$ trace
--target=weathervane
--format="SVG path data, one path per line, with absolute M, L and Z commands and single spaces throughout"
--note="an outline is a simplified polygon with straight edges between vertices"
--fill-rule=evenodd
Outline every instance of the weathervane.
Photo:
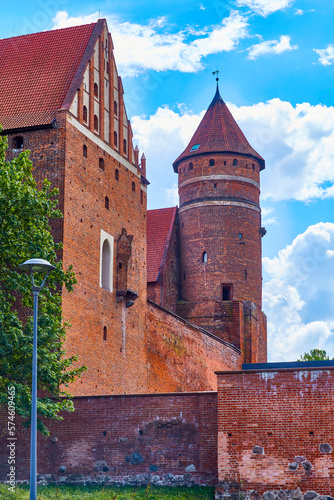
M 211 73 L 214 75 L 216 75 L 216 80 L 218 83 L 219 79 L 218 74 L 219 74 L 219 70 L 218 69 L 215 71 Z

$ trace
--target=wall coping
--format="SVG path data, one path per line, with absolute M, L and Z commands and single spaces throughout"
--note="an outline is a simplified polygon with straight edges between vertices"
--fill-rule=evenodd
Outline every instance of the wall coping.
M 72 400 L 89 399 L 107 399 L 120 398 L 143 397 L 152 397 L 156 396 L 159 397 L 164 396 L 162 397 L 179 396 L 192 396 L 213 395 L 217 395 L 217 391 L 197 391 L 195 392 L 180 392 L 158 393 L 147 393 L 125 394 L 119 394 L 91 395 L 87 395 L 75 396 L 71 397 Z

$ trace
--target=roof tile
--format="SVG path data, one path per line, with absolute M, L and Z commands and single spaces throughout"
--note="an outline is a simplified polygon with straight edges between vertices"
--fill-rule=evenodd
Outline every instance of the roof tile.
M 147 282 L 154 282 L 158 280 L 159 271 L 164 261 L 164 257 L 168 248 L 177 211 L 177 207 L 172 207 L 170 208 L 166 208 L 147 211 Z

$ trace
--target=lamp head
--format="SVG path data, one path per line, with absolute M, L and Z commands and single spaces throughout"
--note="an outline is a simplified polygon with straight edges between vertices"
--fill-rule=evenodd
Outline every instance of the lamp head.
M 32 273 L 39 272 L 37 273 L 49 272 L 55 269 L 55 266 L 54 266 L 47 261 L 43 259 L 34 258 L 28 260 L 19 266 L 23 271 L 31 271 Z

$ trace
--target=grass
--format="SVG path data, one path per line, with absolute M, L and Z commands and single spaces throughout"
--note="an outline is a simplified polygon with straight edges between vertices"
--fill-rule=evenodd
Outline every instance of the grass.
M 37 496 L 38 500 L 87 500 L 85 499 L 94 500 L 214 500 L 214 487 L 160 487 L 148 485 L 147 487 L 122 487 L 92 486 L 50 485 L 48 486 L 39 486 Z M 0 496 L 1 500 L 11 500 L 15 499 L 22 500 L 29 500 L 29 486 L 17 486 L 15 493 L 8 492 L 8 485 L 0 485 Z

